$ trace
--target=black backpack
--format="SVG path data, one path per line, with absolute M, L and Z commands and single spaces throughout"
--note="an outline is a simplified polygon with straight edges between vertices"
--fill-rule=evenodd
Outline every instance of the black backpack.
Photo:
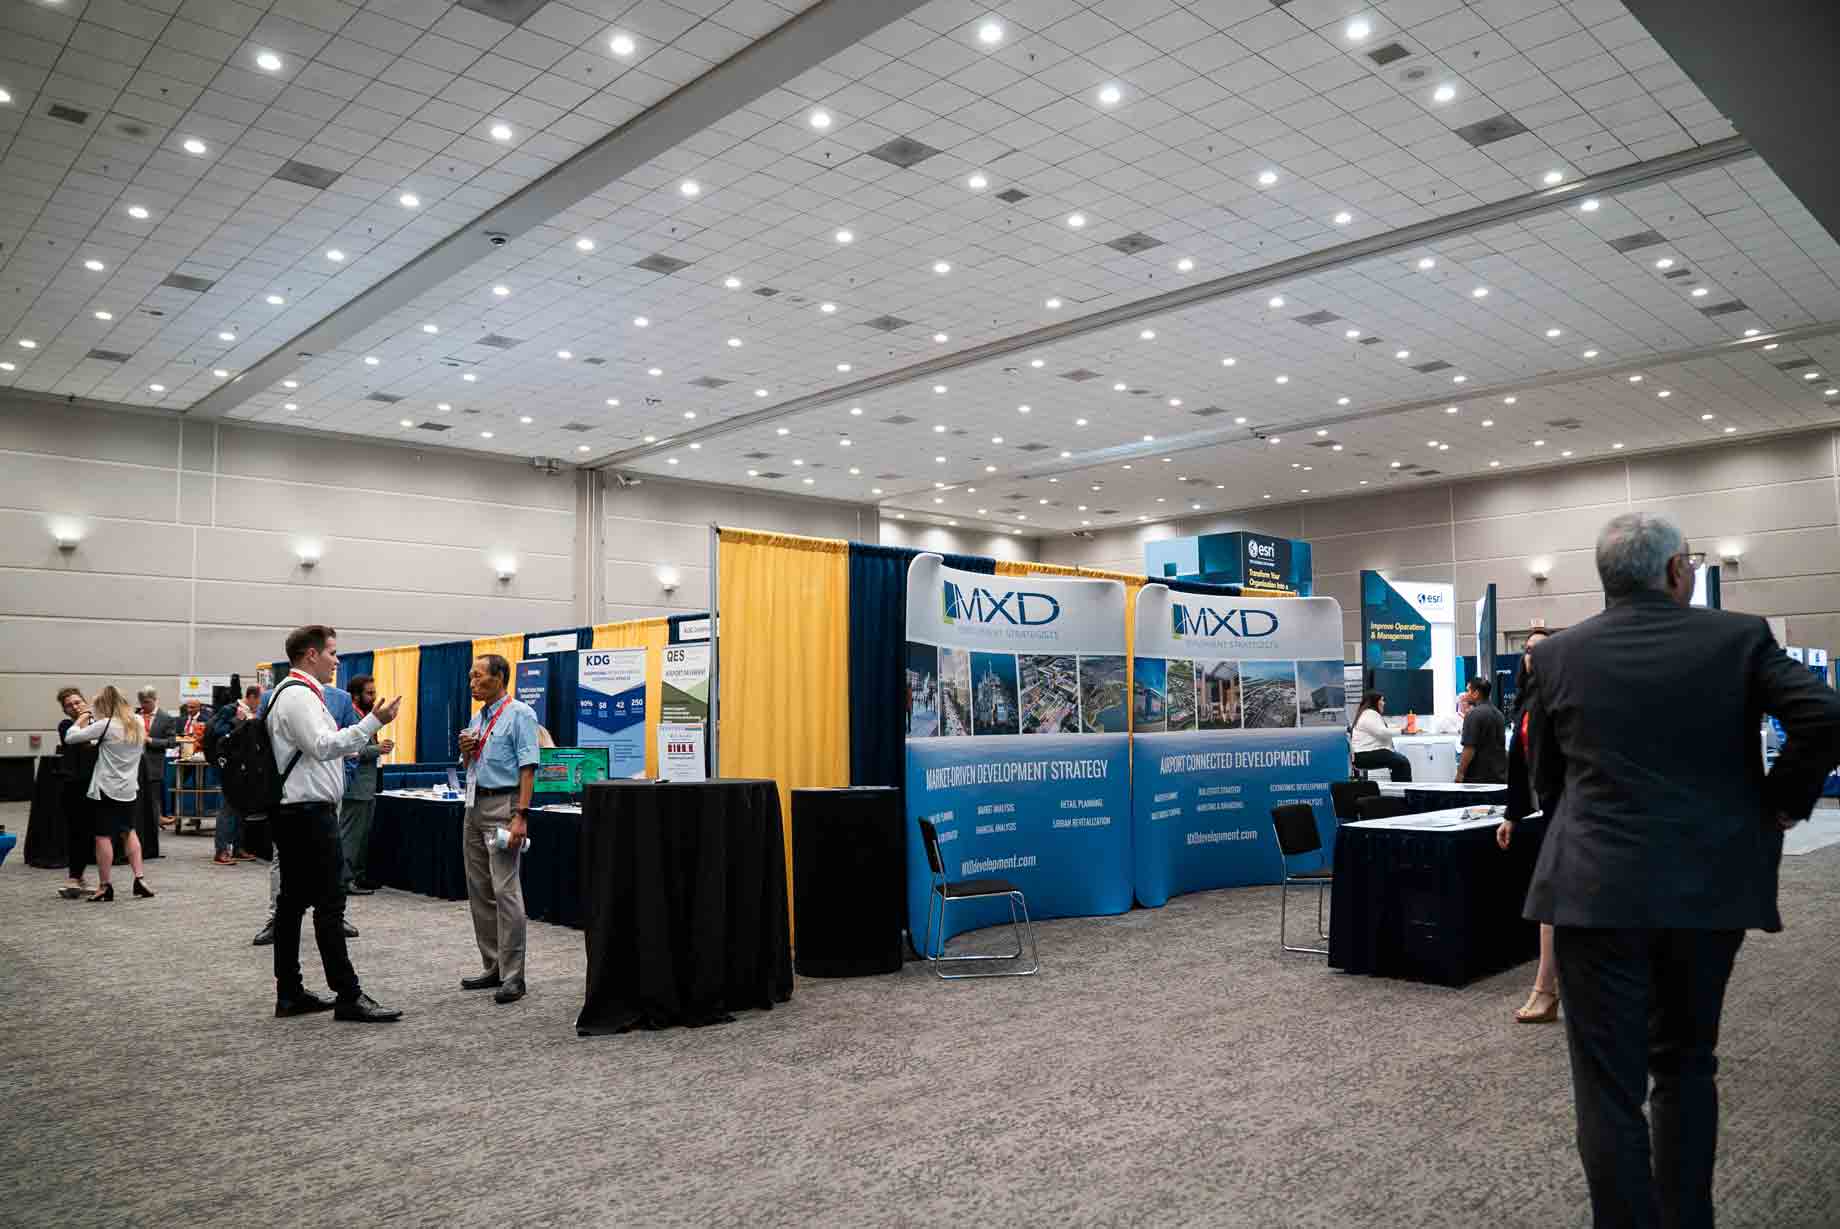
M 302 756 L 297 749 L 284 770 L 277 767 L 274 747 L 267 723 L 280 693 L 289 685 L 306 686 L 290 680 L 281 684 L 270 698 L 267 709 L 260 718 L 245 720 L 217 739 L 215 749 L 207 754 L 219 770 L 221 791 L 226 803 L 241 817 L 251 819 L 268 815 L 280 805 L 284 783 Z

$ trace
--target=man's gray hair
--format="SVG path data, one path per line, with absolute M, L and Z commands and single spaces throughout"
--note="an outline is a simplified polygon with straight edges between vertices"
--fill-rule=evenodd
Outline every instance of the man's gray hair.
M 158 689 L 154 686 L 150 684 L 141 687 L 138 692 L 138 698 L 142 700 L 151 699 L 157 699 L 158 695 Z
M 1644 590 L 1665 588 L 1667 562 L 1685 549 L 1685 539 L 1680 529 L 1667 518 L 1648 513 L 1625 513 L 1611 519 L 1598 536 L 1595 555 L 1597 568 L 1606 597 L 1614 599 Z

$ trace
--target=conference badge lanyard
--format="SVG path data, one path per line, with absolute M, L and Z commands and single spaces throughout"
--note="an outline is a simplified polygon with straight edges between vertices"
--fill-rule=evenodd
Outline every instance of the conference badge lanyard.
M 501 701 L 482 731 L 473 751 L 469 768 L 465 796 L 465 807 L 470 810 L 476 807 L 478 768 L 494 726 L 509 704 L 511 698 L 505 697 Z

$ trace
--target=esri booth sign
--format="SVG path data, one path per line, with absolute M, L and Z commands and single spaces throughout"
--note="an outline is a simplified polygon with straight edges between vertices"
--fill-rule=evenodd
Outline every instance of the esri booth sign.
M 1019 886 L 1036 918 L 1118 913 L 1131 906 L 1127 712 L 1129 703 L 1122 585 L 1116 581 L 986 575 L 947 568 L 936 554 L 913 559 L 908 580 L 905 730 L 910 929 L 918 944 L 924 934 L 931 879 L 915 818 L 925 818 L 937 825 L 948 878 L 1002 877 Z M 952 907 L 950 934 L 1009 921 L 1006 901 Z
M 1261 599 L 1183 594 L 1152 583 L 1138 592 L 1135 613 L 1133 757 L 1133 853 L 1135 892 L 1140 903 L 1153 908 L 1182 893 L 1221 887 L 1279 882 L 1282 868 L 1271 820 L 1272 807 L 1299 801 L 1313 806 L 1325 849 L 1332 849 L 1335 827 L 1328 784 L 1349 775 L 1340 606 L 1330 598 Z

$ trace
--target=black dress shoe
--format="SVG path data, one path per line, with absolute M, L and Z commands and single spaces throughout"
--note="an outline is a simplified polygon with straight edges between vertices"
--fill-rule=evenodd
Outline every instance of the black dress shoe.
M 133 882 L 133 895 L 138 898 L 152 898 L 156 895 L 151 889 L 146 886 L 143 879 L 139 878 L 135 878 Z
M 355 1022 L 391 1022 L 401 1019 L 401 1010 L 384 1008 L 368 995 L 360 994 L 355 1000 L 339 1001 L 334 1008 L 335 1020 Z
M 359 930 L 348 921 L 342 921 L 343 934 L 347 938 L 354 938 L 359 937 Z
M 524 979 L 520 977 L 515 977 L 501 985 L 494 995 L 494 1001 L 501 1005 L 515 1002 L 526 995 L 526 987 Z
M 271 945 L 275 942 L 274 925 L 270 921 L 262 927 L 252 941 L 252 946 L 264 946 Z
M 284 1018 L 333 1010 L 336 1006 L 334 998 L 318 995 L 303 989 L 290 994 L 278 995 L 275 1008 L 275 1017 Z
M 475 990 L 494 989 L 500 987 L 503 983 L 498 973 L 485 973 L 472 977 L 466 977 L 461 980 L 461 985 L 464 990 Z
M 347 895 L 368 895 L 373 894 L 374 889 L 358 883 L 354 883 L 347 886 L 345 890 Z

